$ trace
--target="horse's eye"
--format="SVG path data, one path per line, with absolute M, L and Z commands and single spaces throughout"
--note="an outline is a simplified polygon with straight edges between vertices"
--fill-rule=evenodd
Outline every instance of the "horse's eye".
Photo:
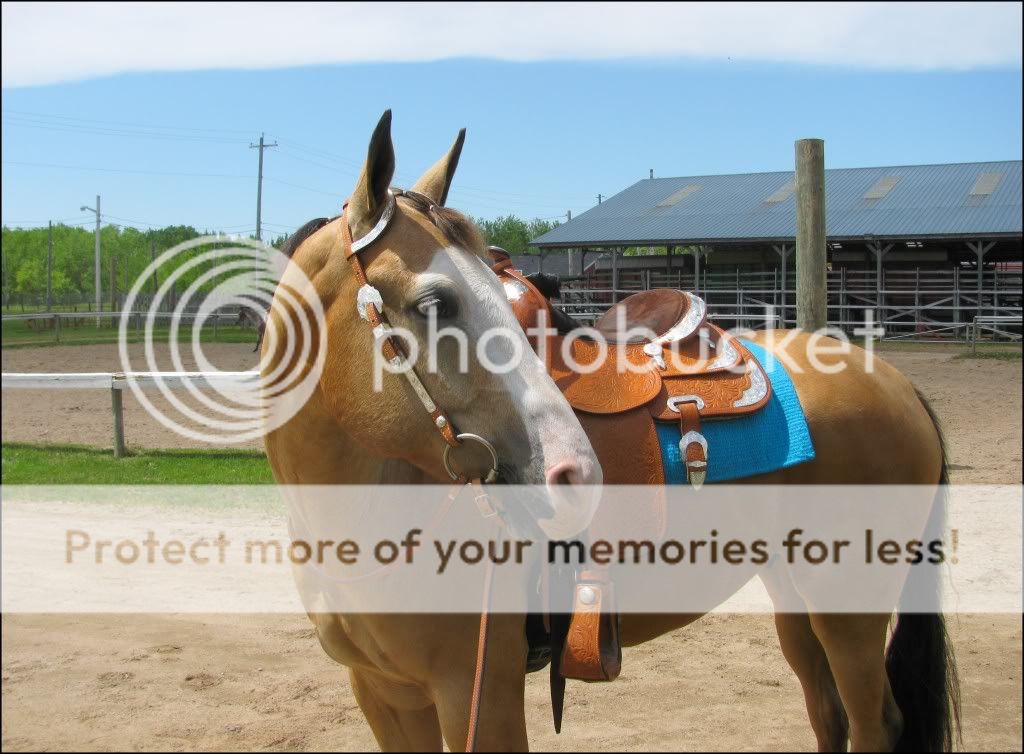
M 446 295 L 437 293 L 433 293 L 424 297 L 417 302 L 416 307 L 417 312 L 425 318 L 433 315 L 440 319 L 453 318 L 457 313 L 458 308 L 454 299 Z

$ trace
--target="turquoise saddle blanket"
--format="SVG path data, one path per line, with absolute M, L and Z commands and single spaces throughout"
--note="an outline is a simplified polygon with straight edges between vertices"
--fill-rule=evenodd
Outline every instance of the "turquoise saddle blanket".
M 791 379 L 781 362 L 753 343 L 740 339 L 742 343 L 763 367 L 772 387 L 772 394 L 767 406 L 753 414 L 733 419 L 702 421 L 701 431 L 708 443 L 708 465 L 707 482 L 722 482 L 766 473 L 815 459 L 815 451 L 803 410 Z M 656 422 L 666 484 L 686 484 L 686 473 L 680 455 L 679 444 L 681 433 L 678 423 Z

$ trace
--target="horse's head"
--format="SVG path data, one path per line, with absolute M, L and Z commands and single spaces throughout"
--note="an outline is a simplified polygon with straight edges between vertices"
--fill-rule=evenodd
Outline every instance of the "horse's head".
M 418 378 L 429 397 L 459 431 L 485 437 L 496 449 L 500 479 L 507 483 L 549 486 L 601 484 L 601 468 L 578 420 L 526 340 L 494 272 L 478 229 L 468 218 L 444 206 L 462 148 L 464 131 L 451 148 L 408 192 L 389 193 L 395 162 L 387 111 L 372 135 L 366 163 L 342 217 L 323 224 L 294 248 L 291 263 L 310 279 L 324 311 L 326 353 L 316 392 L 295 420 L 320 424 L 298 438 L 310 443 L 330 441 L 322 427 L 335 426 L 338 445 L 356 443 L 369 455 L 382 460 L 380 480 L 385 482 L 385 460 L 403 460 L 436 481 L 449 480 L 442 461 L 446 443 L 415 387 L 404 375 L 385 371 L 376 381 L 374 371 L 381 366 L 380 343 L 356 307 L 362 285 L 343 253 L 343 222 L 347 221 L 354 244 L 371 237 L 373 242 L 357 253 L 368 285 L 380 293 L 383 315 L 398 333 Z M 584 527 L 592 513 L 593 497 L 555 494 L 537 515 L 541 526 L 550 537 L 570 536 Z M 465 471 L 490 469 L 490 456 L 474 443 L 456 447 L 452 464 Z M 266 325 L 277 333 L 264 343 L 264 364 L 273 364 L 285 337 L 287 323 L 275 305 Z M 433 326 L 443 334 L 432 348 L 430 334 Z M 337 482 L 353 481 L 339 468 Z

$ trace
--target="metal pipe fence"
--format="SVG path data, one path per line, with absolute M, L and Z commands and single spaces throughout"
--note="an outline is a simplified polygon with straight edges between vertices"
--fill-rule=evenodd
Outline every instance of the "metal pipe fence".
M 880 279 L 874 270 L 851 270 L 843 268 L 827 272 L 828 325 L 850 332 L 863 327 L 870 320 L 884 329 L 885 339 L 946 340 L 971 341 L 974 317 L 1010 317 L 1001 330 L 984 329 L 990 339 L 1020 340 L 1020 326 L 1011 320 L 1021 318 L 1022 278 L 1021 272 L 997 270 L 970 270 L 884 269 Z M 795 274 L 782 275 L 780 270 L 715 272 L 701 271 L 699 275 L 683 270 L 618 270 L 618 286 L 612 289 L 610 271 L 599 271 L 584 278 L 563 280 L 560 305 L 572 316 L 584 322 L 595 320 L 615 302 L 636 291 L 667 287 L 694 292 L 706 300 L 711 318 L 750 324 L 766 321 L 765 311 L 773 312 L 784 328 L 796 326 L 796 297 Z

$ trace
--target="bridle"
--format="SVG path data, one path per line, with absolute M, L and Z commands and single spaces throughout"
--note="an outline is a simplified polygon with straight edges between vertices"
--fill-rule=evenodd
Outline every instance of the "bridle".
M 459 433 L 448 416 L 437 405 L 416 373 L 401 344 L 395 336 L 385 315 L 383 300 L 379 290 L 369 284 L 360 255 L 386 232 L 396 212 L 398 195 L 415 195 L 405 190 L 392 188 L 387 193 L 387 202 L 379 220 L 369 232 L 354 241 L 348 219 L 348 201 L 344 205 L 341 218 L 342 254 L 349 263 L 359 285 L 356 304 L 360 318 L 369 323 L 386 359 L 392 367 L 403 374 L 445 443 L 442 461 L 445 470 L 455 483 L 474 485 L 476 504 L 485 518 L 495 517 L 496 511 L 482 485 L 498 481 L 498 457 L 494 446 L 481 435 L 470 433 Z M 493 580 L 493 560 L 488 560 L 484 583 L 475 672 L 465 751 L 475 751 L 485 670 L 488 639 L 490 593 Z M 491 468 L 485 475 L 473 477 L 458 473 L 452 465 L 451 452 L 467 442 L 474 442 L 484 447 L 491 457 Z M 435 203 L 427 197 L 417 195 L 431 205 Z M 498 527 L 497 540 L 502 536 Z
M 488 451 L 492 462 L 491 470 L 480 478 L 483 483 L 493 483 L 498 478 L 498 457 L 494 446 L 480 435 L 471 433 L 458 433 L 448 416 L 436 404 L 409 362 L 402 346 L 395 336 L 383 311 L 383 301 L 380 292 L 368 282 L 360 254 L 385 233 L 396 212 L 397 196 L 412 194 L 401 189 L 390 189 L 387 194 L 387 202 L 379 220 L 369 232 L 353 241 L 348 220 L 348 202 L 345 203 L 341 219 L 343 256 L 348 260 L 359 285 L 356 306 L 360 317 L 371 325 L 375 339 L 380 341 L 383 354 L 391 366 L 404 375 L 446 445 L 442 458 L 443 466 L 454 482 L 469 478 L 456 472 L 452 465 L 451 452 L 467 441 L 478 443 Z

